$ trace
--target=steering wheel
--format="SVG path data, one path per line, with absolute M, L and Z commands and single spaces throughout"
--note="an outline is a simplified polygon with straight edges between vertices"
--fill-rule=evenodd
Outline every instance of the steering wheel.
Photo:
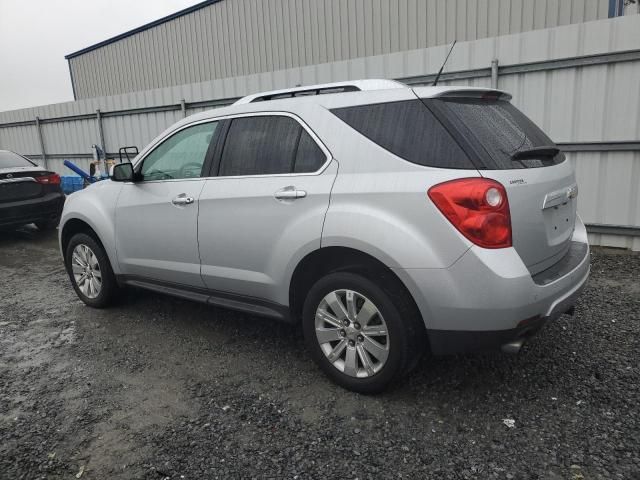
M 191 178 L 195 177 L 191 175 L 187 175 L 187 171 L 196 169 L 198 170 L 198 174 L 196 176 L 200 177 L 200 173 L 202 169 L 202 164 L 197 162 L 191 162 L 183 165 L 180 169 L 180 178 Z

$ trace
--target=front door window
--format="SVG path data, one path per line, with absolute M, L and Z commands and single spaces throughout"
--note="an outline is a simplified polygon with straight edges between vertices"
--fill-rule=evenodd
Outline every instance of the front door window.
M 179 131 L 163 142 L 145 157 L 140 172 L 144 181 L 171 180 L 178 179 L 199 178 L 202 174 L 202 168 L 212 139 L 219 122 L 212 122 L 192 126 Z

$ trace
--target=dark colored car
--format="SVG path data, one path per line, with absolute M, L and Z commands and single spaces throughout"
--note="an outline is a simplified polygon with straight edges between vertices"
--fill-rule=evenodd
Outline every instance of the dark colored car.
M 65 196 L 61 188 L 61 180 L 59 175 L 40 167 L 23 156 L 10 151 L 0 150 L 0 229 L 13 228 L 33 223 L 42 231 L 55 229 L 58 225 L 65 200 Z

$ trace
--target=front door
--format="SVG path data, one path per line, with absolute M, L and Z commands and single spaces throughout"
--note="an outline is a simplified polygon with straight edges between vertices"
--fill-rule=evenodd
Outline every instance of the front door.
M 219 122 L 207 122 L 185 127 L 171 134 L 142 159 L 142 163 L 136 166 L 138 181 L 125 184 L 118 199 L 116 215 L 116 249 L 121 272 L 126 275 L 196 287 L 203 287 L 200 270 L 197 236 L 197 223 L 200 194 L 205 184 L 202 174 L 205 161 L 211 153 L 211 148 Z

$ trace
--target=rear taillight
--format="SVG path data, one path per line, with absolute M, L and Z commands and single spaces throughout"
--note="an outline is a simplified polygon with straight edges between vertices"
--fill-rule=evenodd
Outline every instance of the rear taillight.
M 504 248 L 512 246 L 512 235 L 509 206 L 506 191 L 501 184 L 493 180 L 482 178 L 465 178 L 445 182 L 431 187 L 428 191 L 428 196 L 449 221 L 467 238 L 475 244 L 485 248 Z
M 35 180 L 39 183 L 47 185 L 60 185 L 61 181 L 61 179 L 59 175 L 55 173 L 52 173 L 44 175 L 36 177 L 35 176 Z

